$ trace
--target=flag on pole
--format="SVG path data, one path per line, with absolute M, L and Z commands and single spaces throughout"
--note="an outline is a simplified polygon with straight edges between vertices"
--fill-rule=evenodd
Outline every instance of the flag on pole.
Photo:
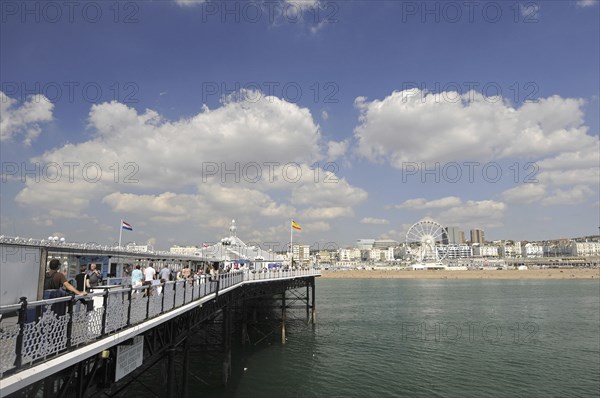
M 122 221 L 122 229 L 123 229 L 131 231 L 133 230 L 132 226 L 128 223 L 124 221 Z
M 292 221 L 292 226 L 294 229 L 301 230 L 301 228 L 293 219 Z

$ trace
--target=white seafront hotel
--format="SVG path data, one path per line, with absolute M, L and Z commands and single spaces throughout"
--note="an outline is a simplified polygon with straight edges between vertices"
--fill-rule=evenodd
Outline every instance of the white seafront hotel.
M 570 246 L 571 246 L 571 255 L 576 256 L 581 256 L 585 257 L 594 256 L 600 256 L 600 242 L 572 242 Z
M 531 258 L 543 257 L 543 246 L 536 243 L 528 243 L 524 245 L 523 244 L 521 255 L 522 253 L 522 257 Z
M 340 249 L 338 250 L 339 260 L 342 261 L 359 261 L 361 258 L 361 253 L 360 249 L 356 248 L 349 248 L 345 249 Z
M 439 257 L 444 257 L 447 251 L 447 259 L 451 259 L 468 258 L 472 257 L 473 255 L 472 247 L 466 244 L 450 244 L 448 245 L 437 245 L 436 248 Z
M 498 257 L 499 255 L 499 247 L 494 245 L 484 245 L 474 244 L 472 247 L 473 252 L 473 256 L 490 257 Z

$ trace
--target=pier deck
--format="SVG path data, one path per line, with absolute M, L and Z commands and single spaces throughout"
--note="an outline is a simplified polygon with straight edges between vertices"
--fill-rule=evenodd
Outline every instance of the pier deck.
M 26 396 L 42 389 L 45 396 L 89 396 L 90 384 L 98 385 L 99 371 L 112 373 L 100 379 L 110 384 L 141 366 L 140 360 L 145 361 L 148 354 L 161 353 L 167 348 L 176 346 L 186 339 L 197 325 L 218 313 L 226 313 L 235 300 L 245 301 L 259 294 L 280 295 L 282 303 L 282 341 L 285 342 L 285 291 L 294 289 L 306 288 L 306 312 L 309 319 L 314 320 L 315 277 L 320 276 L 320 270 L 308 268 L 291 270 L 235 271 L 218 275 L 215 281 L 206 276 L 188 280 L 165 282 L 157 286 L 119 287 L 83 296 L 68 296 L 54 299 L 29 301 L 24 297 L 16 304 L 0 306 L 0 396 L 14 394 Z M 145 355 L 129 356 L 130 366 L 117 365 L 119 352 L 136 345 Z M 309 288 L 312 288 L 312 304 L 309 298 Z

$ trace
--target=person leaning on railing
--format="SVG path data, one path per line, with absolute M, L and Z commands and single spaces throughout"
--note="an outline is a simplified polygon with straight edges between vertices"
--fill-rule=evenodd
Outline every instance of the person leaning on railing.
M 62 287 L 66 290 L 71 292 L 77 295 L 84 295 L 88 294 L 77 289 L 67 281 L 66 276 L 62 273 L 58 271 L 61 265 L 59 259 L 52 259 L 49 264 L 50 271 L 46 275 L 46 280 L 44 286 L 44 290 L 58 290 Z M 51 298 L 49 297 L 43 297 L 46 298 Z

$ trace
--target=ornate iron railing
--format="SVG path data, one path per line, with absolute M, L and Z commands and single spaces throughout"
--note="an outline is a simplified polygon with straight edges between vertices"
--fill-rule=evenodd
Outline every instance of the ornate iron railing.
M 300 270 L 269 270 L 253 272 L 243 271 L 220 274 L 214 281 L 207 274 L 191 280 L 171 281 L 149 286 L 114 288 L 84 296 L 70 296 L 38 301 L 27 301 L 27 297 L 22 297 L 20 303 L 0 307 L 0 378 L 45 360 L 65 353 L 79 346 L 85 345 L 130 327 L 138 325 L 159 315 L 245 282 L 256 282 L 276 279 L 315 276 L 320 275 L 320 271 L 312 269 Z

